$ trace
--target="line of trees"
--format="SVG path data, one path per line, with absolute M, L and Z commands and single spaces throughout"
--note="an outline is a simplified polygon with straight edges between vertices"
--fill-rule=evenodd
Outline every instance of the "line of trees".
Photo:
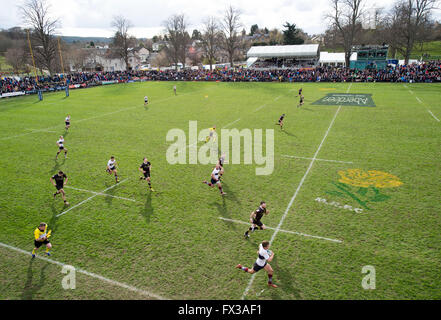
M 285 22 L 282 30 L 261 28 L 256 24 L 252 25 L 248 35 L 241 20 L 241 10 L 229 5 L 221 17 L 205 17 L 201 30 L 194 29 L 190 35 L 188 18 L 183 14 L 174 14 L 163 22 L 164 31 L 162 35 L 156 36 L 142 43 L 131 34 L 132 24 L 125 16 L 115 16 L 110 25 L 114 30 L 114 35 L 110 44 L 109 56 L 124 60 L 127 69 L 131 68 L 129 61 L 130 53 L 133 47 L 145 46 L 150 49 L 153 43 L 164 40 L 164 48 L 157 57 L 160 65 L 177 65 L 182 62 L 184 68 L 188 60 L 195 65 L 203 61 L 211 67 L 218 61 L 228 61 L 232 67 L 237 59 L 244 59 L 244 54 L 251 45 L 286 45 L 311 43 L 311 37 L 293 23 Z M 404 57 L 407 64 L 416 45 L 435 38 L 441 39 L 441 25 L 433 20 L 432 13 L 441 0 L 396 0 L 391 9 L 375 8 L 375 26 L 367 28 L 363 25 L 365 13 L 371 10 L 367 7 L 367 0 L 329 0 L 331 9 L 325 16 L 328 22 L 328 28 L 323 36 L 326 49 L 344 50 L 348 66 L 353 45 L 389 43 L 392 57 L 398 52 Z M 56 30 L 60 25 L 59 20 L 50 14 L 50 6 L 47 0 L 25 0 L 23 5 L 19 7 L 23 21 L 27 29 L 15 28 L 0 32 L 0 53 L 5 51 L 5 58 L 15 71 L 28 71 L 32 63 L 27 38 L 28 32 L 32 45 L 32 49 L 37 67 L 41 71 L 46 70 L 50 73 L 61 71 Z M 61 41 L 61 50 L 69 64 L 75 66 L 83 66 L 87 54 L 82 48 L 69 45 Z M 198 52 L 202 53 L 201 59 L 191 46 L 196 42 Z
M 440 36 L 439 31 L 437 36 L 436 22 L 432 16 L 434 10 L 440 2 L 439 0 L 396 0 L 392 7 L 388 10 L 381 8 L 370 9 L 375 11 L 374 26 L 363 27 L 363 18 L 370 8 L 366 8 L 367 0 L 330 0 L 332 7 L 332 11 L 325 16 L 329 22 L 329 27 L 325 33 L 325 43 L 326 47 L 344 49 L 346 61 L 348 65 L 353 45 L 372 44 L 380 44 L 384 43 L 390 45 L 390 54 L 394 57 L 397 52 L 403 56 L 406 64 L 408 63 L 416 44 L 433 40 Z

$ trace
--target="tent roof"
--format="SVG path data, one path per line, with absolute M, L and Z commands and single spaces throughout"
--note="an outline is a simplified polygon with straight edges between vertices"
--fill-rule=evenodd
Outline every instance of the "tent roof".
M 273 46 L 255 46 L 251 47 L 247 53 L 247 57 L 264 57 L 268 58 L 275 57 L 303 57 L 318 56 L 318 52 L 319 44 L 308 44 L 306 45 L 295 45 Z

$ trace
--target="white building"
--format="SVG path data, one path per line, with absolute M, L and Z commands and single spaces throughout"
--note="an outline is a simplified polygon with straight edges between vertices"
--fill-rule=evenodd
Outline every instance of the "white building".
M 305 45 L 293 45 L 271 46 L 252 46 L 247 53 L 247 67 L 258 69 L 267 69 L 272 68 L 280 69 L 297 68 L 314 67 L 318 65 L 319 57 L 319 44 L 307 44 Z

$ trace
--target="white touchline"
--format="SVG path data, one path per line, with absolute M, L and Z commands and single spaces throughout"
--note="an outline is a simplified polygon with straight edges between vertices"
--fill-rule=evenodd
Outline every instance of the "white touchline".
M 342 243 L 343 241 L 341 240 L 323 237 L 319 236 L 311 235 L 303 233 L 292 231 L 287 230 L 279 229 L 280 232 L 295 234 L 301 236 L 314 238 L 324 240 L 338 243 Z M 226 221 L 243 224 L 248 225 L 251 223 L 249 222 L 247 222 L 230 219 L 219 217 L 219 219 Z M 267 225 L 267 229 L 276 230 L 275 228 L 269 227 Z
M 314 159 L 317 161 L 322 161 L 333 162 L 342 163 L 353 164 L 353 162 L 341 161 L 335 160 L 319 159 Z M 286 155 L 282 155 L 283 157 L 294 158 L 303 159 L 312 160 L 312 158 L 304 157 L 294 156 Z
M 72 207 L 65 211 L 60 214 L 56 215 L 56 217 L 59 217 L 67 213 L 73 209 L 89 201 L 99 195 L 97 194 L 96 194 L 92 196 Z M 126 179 L 102 191 L 101 193 L 103 193 L 117 186 L 126 181 L 128 180 Z
M 284 213 L 270 240 L 270 243 L 274 243 L 273 242 L 281 227 L 285 219 L 299 192 L 315 161 L 317 156 L 321 149 L 323 144 L 327 137 L 329 133 L 342 106 L 340 105 L 337 110 L 319 146 L 312 159 L 310 164 L 300 182 Z M 243 300 L 247 294 L 254 280 L 256 273 L 254 273 L 251 278 L 243 294 L 241 299 Z M 349 92 L 352 85 L 352 81 L 346 92 L 347 93 Z
M 281 95 L 279 96 L 274 99 L 275 101 L 279 100 L 282 96 Z
M 131 291 L 147 296 L 155 298 L 161 300 L 170 300 L 165 298 L 147 291 L 135 287 L 121 282 L 116 281 L 88 271 L 75 267 L 75 271 L 93 278 L 95 278 L 108 283 L 112 285 L 127 289 L 127 290 Z M 0 246 L 26 255 L 31 255 L 31 253 L 27 251 L 0 242 Z M 62 267 L 67 264 L 51 259 L 45 257 L 37 256 L 35 257 L 39 259 Z
M 99 192 L 97 192 L 89 190 L 84 189 L 76 188 L 69 186 L 65 186 L 65 188 L 72 189 L 77 191 L 86 192 L 98 195 L 115 198 L 119 199 L 124 200 L 135 202 L 139 202 L 133 199 L 122 197 L 112 195 Z

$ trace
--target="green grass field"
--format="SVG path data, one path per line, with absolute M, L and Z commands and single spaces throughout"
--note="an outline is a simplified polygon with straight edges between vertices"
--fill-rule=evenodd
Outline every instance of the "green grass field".
M 46 94 L 40 103 L 36 95 L 0 101 L 0 147 L 2 151 L 0 166 L 0 299 L 233 299 L 441 299 L 441 201 L 441 122 L 441 84 L 324 83 L 320 84 L 177 82 L 178 96 L 172 95 L 173 82 L 143 82 L 72 91 L 67 99 L 63 92 Z M 189 120 L 198 120 L 198 130 L 216 125 L 220 134 L 223 127 L 242 129 L 274 129 L 274 173 L 256 177 L 255 169 L 258 165 L 226 164 L 223 181 L 225 196 L 201 183 L 210 176 L 213 165 L 168 164 L 165 154 L 171 143 L 166 141 L 167 132 L 175 127 L 188 132 Z M 234 268 L 239 263 L 251 267 L 257 256 L 256 251 L 261 240 L 270 240 L 276 232 L 272 245 L 274 281 L 280 288 L 268 288 L 264 270 L 252 277 Z M 327 93 L 347 93 L 372 94 L 376 107 L 312 105 Z M 41 221 L 47 222 L 52 232 L 52 256 L 47 259 L 31 259 L 33 231 Z M 270 214 L 262 220 L 271 229 L 255 232 L 246 241 L 242 234 L 247 230 L 250 212 L 257 208 L 261 200 L 266 200 Z M 70 206 L 65 208 L 60 197 L 54 200 L 49 178 L 61 169 L 69 176 L 68 186 L 86 191 L 65 188 Z M 75 290 L 63 290 L 60 263 L 71 265 L 78 269 Z M 140 179 L 138 168 L 145 155 L 152 162 L 153 194 Z M 362 289 L 363 266 L 376 267 L 375 290 Z M 110 155 L 116 156 L 121 183 L 116 186 L 113 178 L 104 171 Z M 69 158 L 55 160 L 58 135 L 64 135 Z M 297 90 L 302 85 L 307 103 L 297 109 Z M 286 113 L 284 131 L 275 125 L 281 113 Z M 63 120 L 68 113 L 72 119 L 71 129 L 65 133 Z M 142 99 L 147 93 L 151 103 L 144 108 Z M 36 256 L 44 257 L 42 247 Z

